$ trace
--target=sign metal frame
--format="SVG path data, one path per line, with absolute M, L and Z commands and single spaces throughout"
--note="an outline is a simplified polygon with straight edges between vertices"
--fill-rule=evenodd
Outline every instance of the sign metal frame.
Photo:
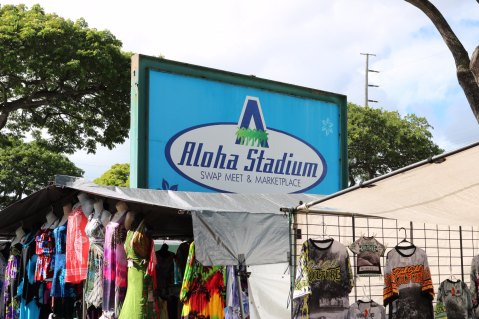
M 342 189 L 346 188 L 348 183 L 347 125 L 347 99 L 345 95 L 338 94 L 314 89 L 246 75 L 225 71 L 154 57 L 138 54 L 134 54 L 132 58 L 131 69 L 131 95 L 130 160 L 130 188 L 148 188 L 148 172 L 149 92 L 149 78 L 150 70 L 153 70 L 215 81 L 235 85 L 263 90 L 303 98 L 332 103 L 339 107 L 340 161 L 340 185 Z

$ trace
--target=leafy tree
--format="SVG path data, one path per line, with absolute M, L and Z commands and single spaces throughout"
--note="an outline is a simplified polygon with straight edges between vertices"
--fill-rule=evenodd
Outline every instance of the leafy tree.
M 431 128 L 426 119 L 412 114 L 401 117 L 398 112 L 368 107 L 362 107 L 348 102 L 348 129 L 349 175 L 350 187 L 360 181 L 367 180 L 441 153 L 444 152 L 432 140 Z
M 105 185 L 125 187 L 129 187 L 130 180 L 129 178 L 130 170 L 130 166 L 127 162 L 126 164 L 115 164 L 111 166 L 111 168 L 104 173 L 98 178 L 94 180 L 95 183 L 101 185 Z
M 28 132 L 35 137 L 48 136 L 47 146 L 56 151 L 71 153 L 84 147 L 88 152 L 95 152 L 97 143 L 112 148 L 115 144 L 123 142 L 128 134 L 129 124 L 130 74 L 130 55 L 121 51 L 121 43 L 108 31 L 100 31 L 89 27 L 83 19 L 75 21 L 67 20 L 55 14 L 47 14 L 38 4 L 29 9 L 24 5 L 5 5 L 0 7 L 0 133 L 9 132 L 21 137 Z
M 56 153 L 45 148 L 36 142 L 25 143 L 19 139 L 15 138 L 0 139 L 0 207 L 5 207 L 27 195 L 29 195 L 41 188 L 47 186 L 55 174 L 61 174 L 75 176 L 82 176 L 84 172 L 73 164 L 65 155 Z
M 468 53 L 440 11 L 428 0 L 404 0 L 420 9 L 432 22 L 442 37 L 453 56 L 455 62 L 458 81 L 464 92 L 475 117 L 479 123 L 479 45 L 472 54 L 472 58 L 470 60 Z

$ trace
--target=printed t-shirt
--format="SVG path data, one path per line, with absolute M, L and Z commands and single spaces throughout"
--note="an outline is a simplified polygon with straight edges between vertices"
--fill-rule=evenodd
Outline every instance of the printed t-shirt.
M 366 302 L 359 300 L 351 305 L 348 312 L 347 319 L 358 319 L 362 318 L 367 319 L 386 319 L 385 310 L 383 306 L 378 304 L 374 301 Z
M 349 294 L 352 288 L 352 275 L 348 252 L 346 247 L 340 243 L 332 239 L 321 241 L 315 241 L 310 239 L 303 243 L 298 266 L 293 295 L 293 318 L 297 318 L 306 319 L 313 318 L 344 319 L 349 308 Z
M 479 281 L 479 255 L 478 255 L 473 258 L 471 265 L 470 278 L 470 289 L 472 300 L 473 305 L 475 308 L 478 304 Z
M 362 276 L 380 275 L 381 273 L 380 257 L 384 256 L 385 247 L 373 237 L 367 237 L 363 236 L 357 240 L 348 247 L 353 253 L 357 254 L 357 275 Z
M 389 319 L 430 319 L 434 318 L 432 302 L 434 295 L 434 290 L 427 258 L 426 252 L 417 246 L 404 247 L 397 246 L 387 254 L 387 260 L 385 270 L 383 297 L 385 306 L 389 305 Z
M 454 281 L 446 278 L 441 284 L 438 291 L 435 318 L 457 318 L 472 319 L 474 318 L 471 294 L 466 284 L 460 280 Z

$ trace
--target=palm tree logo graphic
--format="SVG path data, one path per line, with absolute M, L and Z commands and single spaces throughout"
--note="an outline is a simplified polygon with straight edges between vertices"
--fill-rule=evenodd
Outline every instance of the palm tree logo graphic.
M 246 97 L 241 116 L 240 115 L 239 126 L 235 134 L 236 136 L 236 144 L 240 145 L 261 147 L 264 148 L 269 148 L 268 139 L 268 134 L 262 113 L 260 103 L 257 97 Z M 253 122 L 254 128 L 250 127 Z

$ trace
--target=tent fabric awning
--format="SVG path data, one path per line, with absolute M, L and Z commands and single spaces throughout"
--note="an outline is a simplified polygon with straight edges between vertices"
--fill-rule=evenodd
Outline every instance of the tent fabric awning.
M 289 226 L 288 219 L 279 208 L 296 203 L 313 201 L 323 197 L 318 195 L 294 194 L 285 195 L 281 194 L 235 194 L 168 191 L 107 186 L 101 186 L 82 179 L 57 175 L 55 183 L 11 205 L 0 212 L 0 235 L 11 236 L 20 225 L 29 228 L 44 222 L 45 213 L 52 207 L 59 217 L 62 213 L 61 201 L 72 197 L 79 192 L 89 193 L 91 197 L 107 198 L 106 202 L 113 208 L 116 201 L 121 200 L 128 202 L 129 209 L 143 214 L 154 236 L 184 239 L 195 238 L 195 247 L 199 254 L 199 261 L 206 265 L 220 264 L 224 265 L 237 264 L 237 255 L 244 254 L 247 265 L 286 262 L 289 249 Z
M 245 212 L 223 212 L 203 210 L 192 212 L 193 222 L 193 229 L 195 241 L 195 250 L 196 258 L 204 265 L 237 265 L 240 260 L 248 265 L 256 265 L 283 262 L 288 262 L 288 254 L 290 250 L 288 217 L 280 214 L 253 214 Z
M 437 156 L 427 161 L 422 162 L 364 183 L 360 186 L 353 187 L 308 204 L 300 205 L 297 209 L 304 212 L 332 212 L 358 214 L 375 217 L 417 222 L 429 224 L 454 225 L 479 225 L 479 170 L 476 166 L 479 161 L 479 143 L 475 143 L 460 150 Z

